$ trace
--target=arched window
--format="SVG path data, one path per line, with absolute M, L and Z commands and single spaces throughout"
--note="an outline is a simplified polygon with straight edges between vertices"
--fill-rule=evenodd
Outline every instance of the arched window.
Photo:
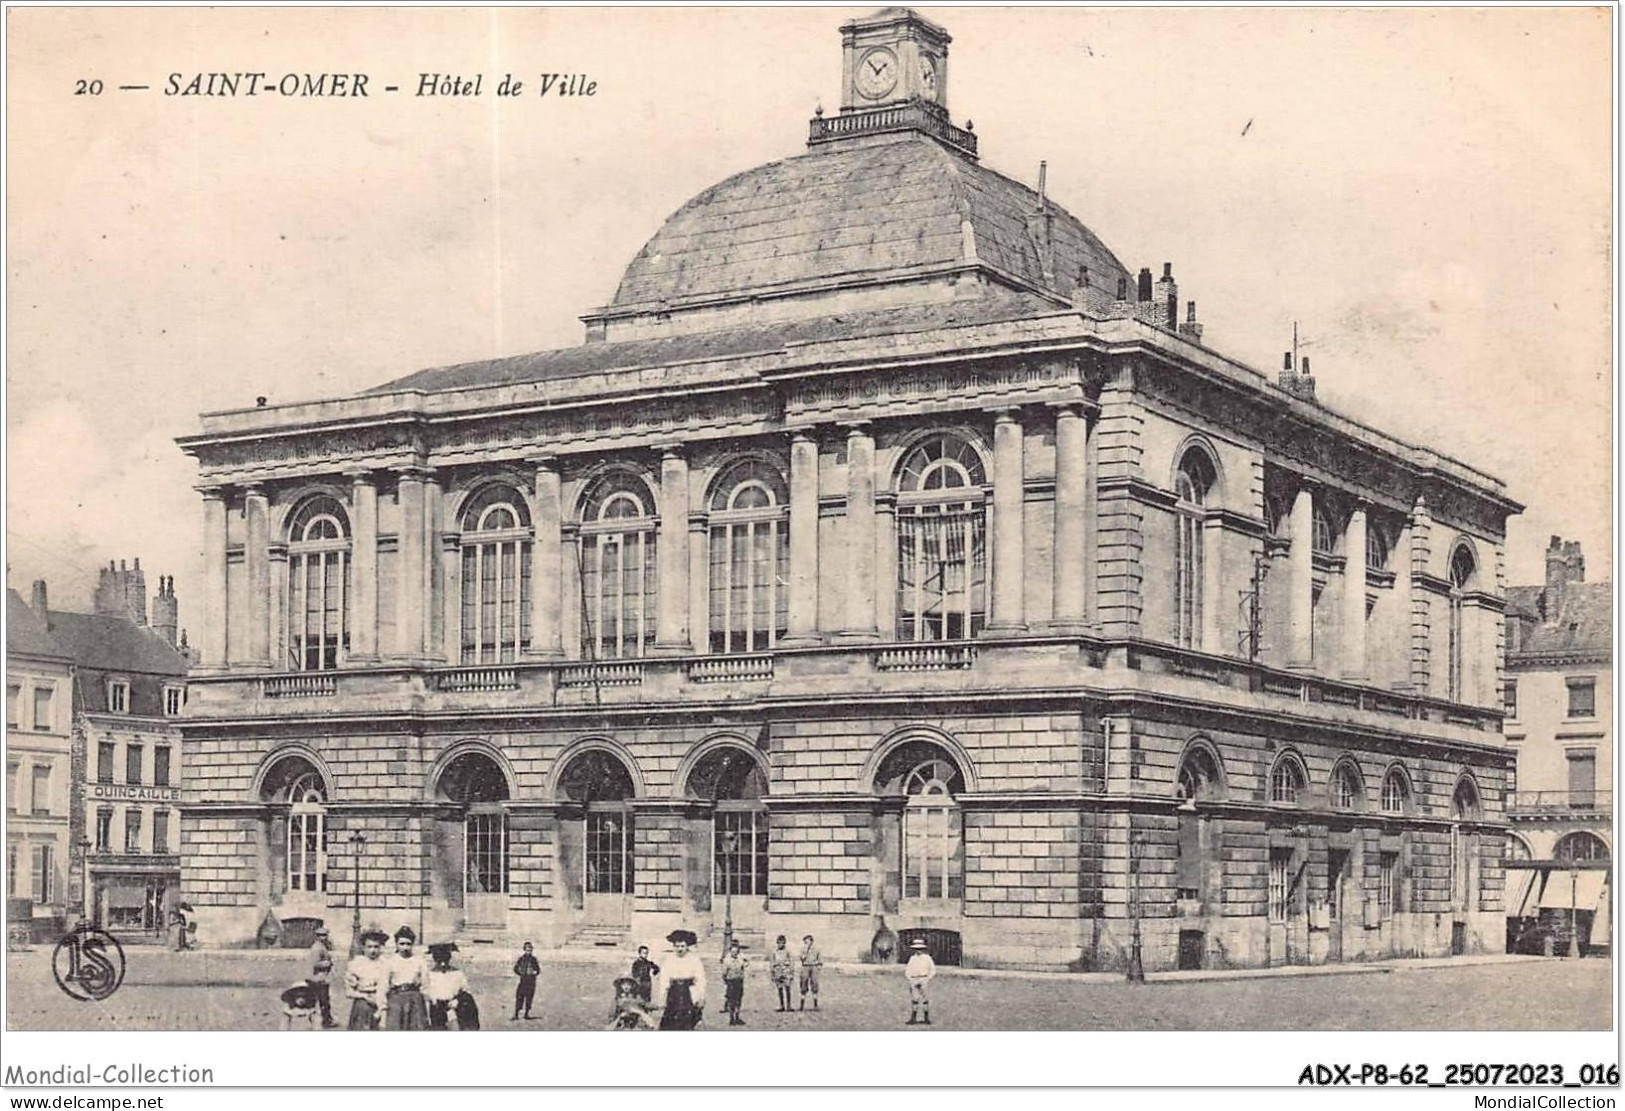
M 1451 701 L 1461 701 L 1464 695 L 1463 672 L 1463 619 L 1464 597 L 1475 579 L 1476 567 L 1470 548 L 1461 544 L 1453 553 L 1449 570 L 1450 586 L 1448 640 L 1448 696 Z
M 1463 833 L 1460 823 L 1478 820 L 1481 813 L 1479 795 L 1472 780 L 1464 776 L 1457 782 L 1452 801 L 1452 815 L 1455 821 L 1451 828 L 1451 887 L 1454 905 L 1458 908 L 1466 908 L 1470 900 L 1474 869 L 1471 858 L 1477 840 Z
M 647 486 L 632 474 L 617 471 L 596 481 L 583 502 L 581 518 L 581 572 L 584 651 L 588 658 L 614 658 L 643 655 L 653 646 L 656 633 L 657 562 L 652 500 Z
M 1576 831 L 1566 835 L 1557 842 L 1553 854 L 1557 860 L 1582 862 L 1587 861 L 1607 861 L 1611 858 L 1606 843 L 1594 834 L 1583 831 Z
M 1531 861 L 1532 856 L 1528 843 L 1516 834 L 1508 834 L 1505 847 L 1505 860 L 1510 863 Z
M 788 588 L 789 534 L 787 514 L 788 492 L 780 473 L 764 462 L 750 459 L 732 466 L 715 484 L 710 504 L 710 640 L 710 650 L 715 653 L 762 651 L 773 647 L 785 634 L 788 622 Z
M 945 434 L 932 436 L 908 451 L 899 472 L 897 516 L 897 639 L 919 641 L 963 639 L 978 636 L 985 621 L 986 538 L 985 471 L 978 452 L 963 438 Z
M 289 518 L 288 534 L 287 658 L 290 669 L 300 671 L 330 670 L 338 666 L 349 646 L 348 610 L 350 537 L 347 514 L 335 498 L 324 495 L 306 499 Z
M 513 662 L 530 646 L 531 572 L 531 529 L 523 497 L 512 487 L 498 484 L 486 486 L 468 500 L 461 517 L 462 589 L 460 659 L 463 664 Z
M 1299 797 L 1305 785 L 1305 778 L 1302 770 L 1296 759 L 1290 756 L 1284 756 L 1277 760 L 1272 770 L 1270 780 L 1270 802 L 1295 806 L 1299 801 Z
M 1395 814 L 1402 814 L 1407 811 L 1409 802 L 1409 788 L 1405 775 L 1397 767 L 1388 771 L 1383 780 L 1381 794 L 1381 808 L 1384 813 Z
M 1202 899 L 1214 889 L 1218 879 L 1213 873 L 1215 850 L 1209 817 L 1197 812 L 1195 802 L 1222 797 L 1224 792 L 1222 773 L 1211 750 L 1204 745 L 1194 745 L 1188 748 L 1176 774 L 1176 796 L 1185 803 L 1179 808 L 1176 850 L 1176 898 L 1187 900 Z
M 767 781 L 760 762 L 742 748 L 722 746 L 703 756 L 689 776 L 687 786 L 689 796 L 713 802 L 713 893 L 722 896 L 766 896 L 768 892 L 768 814 L 766 809 Z
M 506 811 L 501 803 L 509 797 L 508 782 L 493 758 L 478 751 L 463 753 L 448 764 L 436 783 L 439 798 L 460 808 L 463 814 L 463 874 L 464 906 L 468 921 L 477 924 L 500 924 L 505 918 L 505 896 L 509 889 L 509 849 Z
M 1176 642 L 1183 647 L 1202 648 L 1203 570 L 1206 557 L 1205 544 L 1204 508 L 1215 477 L 1213 465 L 1207 454 L 1198 448 L 1191 448 L 1185 452 L 1175 477 L 1176 508 L 1175 535 L 1175 585 Z
M 1382 530 L 1375 522 L 1368 522 L 1366 534 L 1366 561 L 1368 570 L 1387 570 L 1389 554 L 1387 541 Z
M 1364 800 L 1364 788 L 1356 766 L 1345 760 L 1334 768 L 1331 780 L 1331 800 L 1334 808 L 1342 810 L 1356 810 L 1361 808 Z
M 635 886 L 633 813 L 626 804 L 635 796 L 633 780 L 625 764 L 609 751 L 593 748 L 577 754 L 565 768 L 559 782 L 559 794 L 582 808 L 582 882 L 588 915 L 607 921 L 626 914 L 626 897 L 632 895 Z
M 1322 506 L 1316 506 L 1313 516 L 1312 531 L 1312 550 L 1316 553 L 1329 555 L 1335 551 L 1336 532 L 1330 515 Z
M 279 760 L 265 775 L 261 788 L 261 799 L 271 804 L 274 819 L 285 818 L 285 832 L 282 838 L 285 889 L 294 892 L 318 893 L 326 891 L 327 849 L 326 806 L 328 801 L 327 787 L 319 770 L 305 757 L 290 755 Z
M 904 900 L 957 901 L 963 898 L 964 862 L 962 817 L 955 796 L 965 789 L 964 777 L 952 756 L 940 745 L 919 739 L 897 746 L 884 760 L 876 781 L 881 793 L 904 796 L 902 881 Z
M 1204 747 L 1193 747 L 1186 754 L 1179 767 L 1176 782 L 1176 797 L 1182 800 L 1201 800 L 1221 797 L 1223 792 L 1222 775 L 1211 753 Z

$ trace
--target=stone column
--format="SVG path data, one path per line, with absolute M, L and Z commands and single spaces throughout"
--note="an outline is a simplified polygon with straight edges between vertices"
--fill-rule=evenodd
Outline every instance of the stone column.
M 710 616 L 708 607 L 710 586 L 709 575 L 709 518 L 706 512 L 695 512 L 688 515 L 686 544 L 687 572 L 687 596 L 685 601 L 694 651 L 701 653 L 709 651 Z
M 350 658 L 362 662 L 377 660 L 379 654 L 378 637 L 378 537 L 377 483 L 369 471 L 351 472 L 352 500 L 351 641 Z
M 992 539 L 992 602 L 988 625 L 989 632 L 1013 633 L 1024 629 L 1023 585 L 1024 581 L 1024 498 L 1023 431 L 1017 412 L 1003 409 L 996 417 L 994 440 Z
M 1432 519 L 1431 510 L 1425 495 L 1419 495 L 1414 504 L 1409 524 L 1410 544 L 1399 556 L 1409 562 L 1410 573 L 1407 582 L 1411 608 L 1405 616 L 1406 622 L 1410 680 L 1413 692 L 1423 696 L 1436 693 L 1433 688 L 1434 676 L 1432 643 L 1433 609 L 1433 593 L 1417 583 L 1417 575 L 1426 575 L 1430 571 Z M 1445 660 L 1442 671 L 1447 675 L 1449 663 Z
M 227 577 L 226 560 L 227 538 L 226 498 L 223 490 L 210 488 L 202 490 L 204 501 L 204 557 L 205 581 L 202 630 L 199 638 L 200 662 L 203 667 L 219 668 L 226 666 L 227 624 Z
M 811 642 L 817 639 L 818 581 L 819 569 L 818 533 L 819 525 L 819 452 L 817 440 L 809 429 L 792 434 L 790 457 L 790 503 L 789 510 L 790 552 L 787 642 Z
M 440 606 L 445 661 L 449 665 L 456 666 L 462 663 L 462 618 L 461 609 L 462 587 L 462 554 L 459 534 L 453 531 L 443 531 L 438 544 L 438 557 L 441 563 L 442 602 Z M 533 598 L 536 585 L 532 582 Z
M 1349 519 L 1345 534 L 1345 559 L 1342 603 L 1342 674 L 1349 679 L 1362 680 L 1366 677 L 1367 665 L 1366 581 L 1367 573 L 1367 505 L 1362 502 L 1355 505 Z
M 424 610 L 425 657 L 439 661 L 446 658 L 447 628 L 445 623 L 441 548 L 444 531 L 444 488 L 450 480 L 438 472 L 429 472 L 424 479 L 424 546 L 421 575 Z
M 676 445 L 662 449 L 660 472 L 661 476 L 656 637 L 656 649 L 672 652 L 692 651 L 688 617 L 688 552 L 687 537 L 689 506 L 687 460 Z
M 425 608 L 423 569 L 426 549 L 424 480 L 426 473 L 421 467 L 405 467 L 397 472 L 397 496 L 400 518 L 400 529 L 397 550 L 398 572 L 397 576 L 398 592 L 395 655 L 416 659 L 424 654 Z
M 1314 662 L 1313 623 L 1313 494 L 1311 485 L 1303 481 L 1296 492 L 1290 515 L 1291 546 L 1289 555 L 1290 585 L 1288 650 L 1288 667 L 1309 668 Z
M 562 511 L 561 478 L 557 460 L 549 456 L 535 461 L 535 490 L 536 512 L 532 553 L 531 610 L 531 644 L 533 654 L 553 658 L 562 657 Z
M 1053 623 L 1058 629 L 1082 631 L 1086 620 L 1086 595 L 1087 565 L 1085 548 L 1087 523 L 1086 506 L 1088 483 L 1086 419 L 1079 404 L 1067 403 L 1055 406 L 1055 483 L 1053 575 Z
M 262 487 L 251 484 L 245 488 L 245 564 L 247 587 L 245 602 L 248 620 L 246 641 L 243 646 L 246 662 L 254 666 L 268 666 L 270 662 L 269 630 L 270 620 L 270 589 L 268 499 Z
M 847 426 L 847 499 L 844 525 L 847 575 L 846 590 L 846 621 L 843 636 L 872 639 L 877 636 L 875 605 L 875 444 L 872 432 L 866 423 L 855 423 Z
M 287 605 L 289 590 L 289 560 L 287 544 L 273 543 L 269 550 L 270 577 L 269 600 L 270 625 L 269 630 L 269 644 L 272 670 L 286 670 L 288 666 L 287 637 Z

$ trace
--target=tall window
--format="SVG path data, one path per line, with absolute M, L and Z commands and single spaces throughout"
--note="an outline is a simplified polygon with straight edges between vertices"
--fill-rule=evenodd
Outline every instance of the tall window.
M 159 745 L 154 747 L 154 769 L 153 780 L 155 786 L 166 787 L 170 786 L 170 767 L 171 747 L 166 745 Z
M 164 716 L 179 716 L 184 705 L 184 688 L 176 686 L 165 686 L 164 691 Z
M 51 731 L 54 726 L 54 686 L 46 685 L 36 685 L 33 689 L 33 730 L 43 732 Z
M 916 641 L 965 639 L 979 635 L 986 617 L 986 475 L 980 456 L 968 442 L 954 435 L 935 435 L 916 446 L 906 455 L 899 473 L 897 515 L 897 639 Z
M 1596 749 L 1572 750 L 1566 753 L 1568 770 L 1569 804 L 1572 808 L 1584 809 L 1594 807 L 1597 801 L 1596 790 Z
M 108 711 L 112 713 L 129 713 L 130 683 L 126 680 L 109 680 L 107 690 Z
M 347 514 L 334 498 L 323 495 L 306 500 L 291 517 L 289 528 L 287 651 L 290 669 L 304 671 L 336 669 L 349 646 L 349 566 L 350 544 Z
M 1409 792 L 1407 782 L 1402 772 L 1395 768 L 1388 771 L 1383 781 L 1381 796 L 1381 807 L 1384 813 L 1401 814 L 1407 810 Z
M 1595 678 L 1590 676 L 1568 678 L 1566 682 L 1568 699 L 1567 704 L 1567 718 L 1592 718 L 1596 716 Z
M 1395 902 L 1398 874 L 1398 853 L 1380 853 L 1379 884 L 1378 900 L 1380 918 L 1390 918 L 1396 909 Z
M 1287 920 L 1290 901 L 1290 875 L 1291 853 L 1290 849 L 1271 849 L 1269 859 L 1269 878 L 1268 921 L 1275 923 L 1283 923 Z
M 111 852 L 111 834 L 114 812 L 111 807 L 98 808 L 96 822 L 95 849 L 99 852 Z
M 19 842 L 13 841 L 7 843 L 7 892 L 8 898 L 16 897 L 18 885 Z
M 717 481 L 710 503 L 709 596 L 710 651 L 718 653 L 765 650 L 774 646 L 788 628 L 787 584 L 789 551 L 786 486 L 778 471 L 759 460 L 747 460 L 733 466 Z
M 1504 715 L 1509 719 L 1515 720 L 1518 715 L 1518 685 L 1516 680 L 1507 680 L 1503 687 L 1503 707 Z
M 16 812 L 19 807 L 19 795 L 20 785 L 18 781 L 20 766 L 18 762 L 8 760 L 7 767 L 6 790 L 6 810 L 10 813 Z
M 531 572 L 532 531 L 524 500 L 512 487 L 491 484 L 472 496 L 462 515 L 461 557 L 462 561 L 461 661 L 465 664 L 512 662 L 530 646 Z
M 48 815 L 51 811 L 50 800 L 51 778 L 51 766 L 35 764 L 32 769 L 32 785 L 31 812 L 35 815 Z
M 114 768 L 116 760 L 116 748 L 113 742 L 104 741 L 98 743 L 97 780 L 103 784 L 110 784 L 114 782 Z
M 1452 558 L 1449 570 L 1450 584 L 1448 638 L 1448 696 L 1451 701 L 1461 701 L 1464 695 L 1463 683 L 1464 597 L 1474 578 L 1475 564 L 1470 550 L 1464 545 L 1457 548 Z
M 125 839 L 124 852 L 133 854 L 141 852 L 141 836 L 142 812 L 138 807 L 132 806 L 125 810 Z
M 126 743 L 126 772 L 125 783 L 131 785 L 138 785 L 142 784 L 143 762 L 143 746 L 133 743 Z
M 1277 761 L 1271 773 L 1270 784 L 1270 802 L 1293 805 L 1297 803 L 1305 784 L 1304 776 L 1301 768 L 1295 759 L 1289 756 L 1284 756 Z
M 1451 828 L 1451 887 L 1454 906 L 1465 909 L 1469 902 L 1472 879 L 1471 855 L 1474 848 L 1473 839 L 1464 833 L 1460 823 L 1477 820 L 1480 815 L 1479 795 L 1471 780 L 1463 776 L 1457 783 L 1452 802 L 1452 814 L 1456 821 Z
M 20 726 L 19 711 L 19 705 L 22 688 L 20 683 L 7 683 L 6 723 L 7 727 L 14 729 Z
M 722 896 L 766 896 L 768 891 L 768 814 L 766 810 L 767 780 L 759 761 L 750 753 L 738 747 L 722 746 L 710 752 L 698 762 L 686 781 L 689 797 L 713 802 L 713 893 Z
M 1312 522 L 1312 550 L 1316 553 L 1331 555 L 1335 550 L 1336 531 L 1329 513 L 1321 506 L 1317 505 L 1314 510 Z
M 1366 539 L 1366 560 L 1368 570 L 1378 571 L 1387 569 L 1389 556 L 1388 544 L 1382 531 L 1375 521 L 1370 521 L 1367 526 Z
M 44 905 L 52 902 L 54 891 L 54 857 L 53 846 L 46 844 L 37 844 L 32 847 L 31 857 L 32 871 L 32 897 L 36 905 Z
M 437 783 L 440 798 L 463 809 L 464 839 L 464 893 L 469 897 L 500 896 L 509 892 L 509 870 L 510 848 L 507 816 L 503 803 L 509 796 L 507 781 L 500 767 L 486 754 L 472 750 L 459 756 L 448 765 Z M 465 902 L 465 909 L 477 918 L 486 909 Z
M 1363 788 L 1357 771 L 1353 765 L 1345 761 L 1334 769 L 1331 782 L 1331 794 L 1333 807 L 1343 810 L 1354 810 L 1359 808 L 1363 795 Z
M 582 504 L 580 550 L 584 649 L 588 658 L 615 658 L 643 655 L 653 647 L 656 630 L 657 557 L 651 494 L 643 482 L 631 474 L 615 473 L 598 480 Z
M 326 866 L 325 789 L 317 773 L 309 772 L 290 785 L 286 798 L 290 805 L 287 850 L 287 879 L 289 890 L 312 892 L 325 890 Z
M 1202 649 L 1203 571 L 1205 561 L 1204 510 L 1214 479 L 1213 467 L 1205 452 L 1192 448 L 1185 453 L 1175 478 L 1176 507 L 1175 564 L 1175 590 L 1176 642 L 1185 647 Z
M 879 793 L 904 797 L 903 826 L 902 895 L 909 900 L 957 901 L 963 899 L 964 861 L 962 813 L 955 796 L 965 790 L 964 775 L 948 751 L 936 743 L 919 739 L 901 744 L 887 755 L 876 778 Z
M 1201 899 L 1212 886 L 1208 875 L 1210 851 L 1205 834 L 1207 818 L 1197 812 L 1196 802 L 1223 796 L 1223 779 L 1215 758 L 1208 748 L 1198 746 L 1190 749 L 1181 762 L 1176 779 L 1176 795 L 1187 804 L 1178 807 L 1178 838 L 1176 846 L 1176 897 L 1182 899 Z

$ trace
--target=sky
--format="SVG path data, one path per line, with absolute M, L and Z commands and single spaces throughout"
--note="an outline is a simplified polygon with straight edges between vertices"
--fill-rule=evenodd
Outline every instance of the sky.
M 624 265 L 680 204 L 725 176 L 802 151 L 810 115 L 840 105 L 840 22 L 872 8 L 776 9 L 14 9 L 8 13 L 7 583 L 48 578 L 55 606 L 88 609 L 97 566 L 140 556 L 148 576 L 175 575 L 183 627 L 200 611 L 202 514 L 195 465 L 173 444 L 207 411 L 349 394 L 426 367 L 579 343 L 582 312 L 610 301 Z M 1508 528 L 1508 581 L 1540 582 L 1548 534 L 1582 541 L 1590 580 L 1611 577 L 1611 13 L 1588 9 L 923 9 L 953 35 L 946 88 L 953 118 L 974 121 L 983 163 L 1030 184 L 1047 160 L 1049 195 L 1094 229 L 1132 271 L 1172 261 L 1183 297 L 1197 301 L 1209 346 L 1273 374 L 1297 322 L 1324 401 L 1336 410 L 1499 475 L 1526 509 Z M 170 74 L 367 72 L 372 96 L 339 100 L 162 96 Z M 421 73 L 485 75 L 480 98 L 413 97 Z M 581 73 L 598 84 L 594 97 L 534 96 L 541 73 Z M 521 97 L 493 96 L 502 72 L 526 81 Z

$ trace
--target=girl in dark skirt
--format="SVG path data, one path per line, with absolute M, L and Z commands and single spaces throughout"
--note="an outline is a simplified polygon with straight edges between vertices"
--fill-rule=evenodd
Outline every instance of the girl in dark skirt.
M 666 939 L 673 945 L 674 955 L 661 969 L 661 995 L 664 1000 L 664 1008 L 660 1024 L 661 1030 L 692 1030 L 700 1023 L 703 1014 L 706 987 L 703 961 L 689 949 L 698 943 L 694 932 L 676 929 Z
M 346 994 L 352 1001 L 348 1030 L 373 1030 L 378 1028 L 379 1005 L 383 995 L 387 969 L 381 957 L 388 936 L 381 930 L 368 930 L 361 935 L 363 950 L 361 955 L 349 961 L 346 971 Z

